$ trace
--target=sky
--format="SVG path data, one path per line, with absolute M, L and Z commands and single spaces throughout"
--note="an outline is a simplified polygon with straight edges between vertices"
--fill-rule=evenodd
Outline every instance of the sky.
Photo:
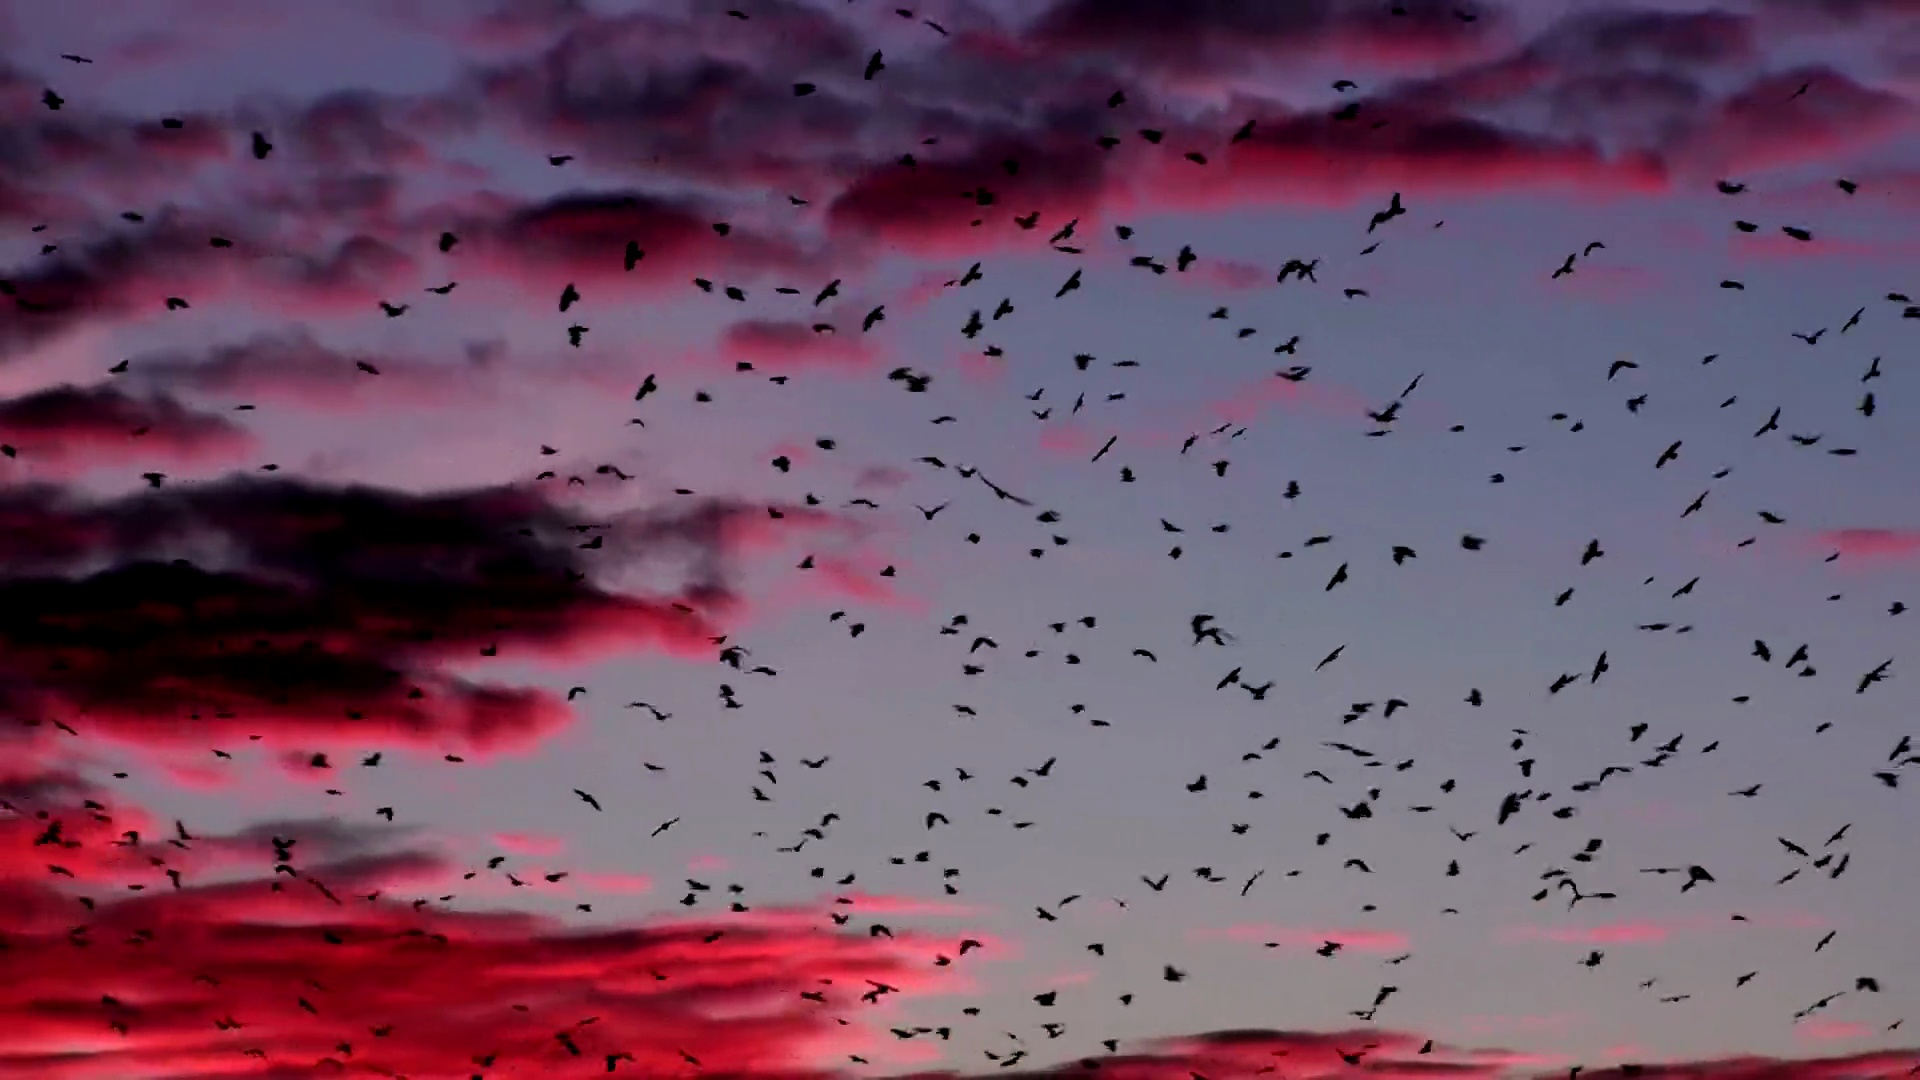
M 1380 2 L 731 0 L 0 2 L 0 768 L 0 1079 L 376 1076 L 1065 1077 L 1634 1076 L 1662 1066 L 1733 1078 L 1905 1076 L 1920 1062 L 1911 907 L 1920 542 L 1915 347 L 1920 327 L 1920 8 L 1910 0 Z

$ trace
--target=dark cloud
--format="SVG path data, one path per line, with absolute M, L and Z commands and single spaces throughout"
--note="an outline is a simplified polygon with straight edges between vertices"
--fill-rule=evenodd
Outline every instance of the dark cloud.
M 1760 0 L 1761 9 L 1801 22 L 1810 23 L 1822 22 L 1852 25 L 1872 20 L 1920 17 L 1920 0 Z
M 707 652 L 711 618 L 737 604 L 730 578 L 735 556 L 776 525 L 810 520 L 798 513 L 775 522 L 764 509 L 713 500 L 617 517 L 597 542 L 537 493 L 510 487 L 423 496 L 372 488 L 237 478 L 174 486 L 100 502 L 44 485 L 0 490 L 0 704 L 22 718 L 54 719 L 126 741 L 174 743 L 255 734 L 307 746 L 326 739 L 486 750 L 523 742 L 566 722 L 571 710 L 549 691 L 477 682 L 454 671 L 481 661 L 483 648 L 507 660 L 564 659 L 616 649 L 651 648 L 696 655 Z M 669 582 L 659 597 L 614 590 L 607 582 L 643 576 Z
M 176 114 L 180 128 L 163 127 L 157 118 L 132 118 L 92 110 L 83 96 L 67 91 L 67 101 L 59 111 L 46 109 L 39 99 L 44 90 L 59 83 L 10 68 L 0 59 L 0 141 L 0 220 L 15 219 L 39 224 L 47 219 L 82 220 L 104 208 L 89 203 L 120 202 L 113 210 L 153 205 L 157 199 L 189 185 L 201 168 L 230 159 L 230 148 L 225 122 L 196 114 Z
M 64 469 L 94 464 L 133 461 L 161 464 L 227 459 L 250 448 L 254 441 L 246 429 L 217 414 L 198 411 L 163 395 L 132 396 L 106 384 L 85 388 L 65 385 L 0 402 L 0 442 L 12 447 L 20 464 L 37 470 L 43 466 Z
M 1530 52 L 1562 62 L 1635 68 L 1651 65 L 1716 65 L 1755 59 L 1759 42 L 1753 18 L 1739 13 L 1714 10 L 1679 11 L 1629 8 L 1587 10 L 1571 16 L 1552 26 Z
M 1023 35 L 1027 44 L 1052 53 L 1095 53 L 1117 57 L 1147 71 L 1166 70 L 1214 75 L 1242 73 L 1256 63 L 1328 55 L 1344 62 L 1362 61 L 1391 62 L 1456 59 L 1479 51 L 1505 27 L 1499 9 L 1487 4 L 1468 5 L 1478 16 L 1470 22 L 1455 16 L 1461 5 L 1427 2 L 1401 3 L 1402 14 L 1395 16 L 1374 0 L 1297 0 L 1287 3 L 1265 3 L 1260 0 L 1197 0 L 1173 5 L 1149 0 L 1065 0 L 1046 11 Z
M 1008 219 L 1037 210 L 1048 220 L 1184 199 L 1212 205 L 1365 197 L 1382 187 L 1480 193 L 1538 186 L 1659 191 L 1672 173 L 1784 164 L 1847 151 L 1895 129 L 1904 107 L 1898 96 L 1827 71 L 1810 73 L 1822 90 L 1780 107 L 1769 95 L 1800 72 L 1766 77 L 1729 96 L 1725 83 L 1757 67 L 1766 22 L 1724 11 L 1580 10 L 1523 42 L 1504 8 L 1478 5 L 1467 22 L 1447 3 L 1410 3 L 1396 16 L 1371 0 L 1149 2 L 1063 0 L 1017 26 L 951 12 L 955 35 L 894 50 L 882 79 L 861 80 L 870 28 L 834 10 L 796 2 L 757 5 L 752 20 L 688 18 L 656 12 L 602 15 L 575 3 L 502 4 L 454 36 L 460 46 L 511 39 L 518 52 L 474 61 L 452 88 L 410 99 L 346 92 L 306 105 L 256 108 L 282 143 L 270 183 L 245 185 L 234 212 L 258 219 L 250 253 L 188 251 L 205 239 L 122 235 L 63 262 L 14 275 L 17 296 L 43 312 L 0 311 L 0 350 L 14 350 L 89 317 L 109 317 L 180 294 L 194 273 L 262 278 L 246 285 L 285 310 L 308 300 L 368 304 L 412 267 L 400 249 L 426 254 L 442 227 L 463 236 L 452 265 L 549 287 L 551 278 L 636 285 L 864 263 L 895 245 L 923 251 L 1022 239 Z M 29 214 L 54 197 L 98 204 L 103 182 L 169 154 L 167 174 L 199 175 L 183 163 L 252 166 L 237 119 L 191 116 L 181 132 L 76 108 L 36 118 L 0 143 L 0 213 Z M 439 138 L 502 131 L 626 179 L 625 184 L 533 201 L 481 192 L 460 195 L 425 213 L 408 211 L 409 176 L 438 170 Z M 1355 122 L 1328 123 L 1322 109 L 1221 94 L 1244 67 L 1316 57 L 1391 61 L 1343 101 L 1361 106 Z M 297 260 L 273 241 L 321 222 L 348 230 L 332 253 Z M 1900 0 L 1836 0 L 1815 6 L 1835 19 L 1900 9 Z M 1150 117 L 1167 139 L 1150 148 L 1132 134 Z M 7 93 L 31 105 L 38 83 L 16 76 Z M 1254 143 L 1229 148 L 1228 136 L 1253 118 Z M 629 241 L 647 253 L 631 273 L 623 265 Z M 1093 145 L 1108 133 L 1126 140 L 1110 153 Z M 1119 111 L 1104 107 L 1116 87 L 1130 96 Z M 783 191 L 810 199 L 809 207 L 786 205 Z
M 604 166 L 693 178 L 720 189 L 811 186 L 834 156 L 847 154 L 887 111 L 876 106 L 885 97 L 858 77 L 867 54 L 858 33 L 825 10 L 796 3 L 758 4 L 750 21 L 670 18 L 648 13 L 558 20 L 561 32 L 532 62 L 522 59 L 480 67 L 472 74 L 473 92 L 542 146 L 563 145 Z M 795 97 L 793 84 L 803 81 L 817 84 L 821 91 L 808 98 Z
M 0 276 L 0 358 L 30 348 L 93 321 L 111 321 L 137 315 L 167 315 L 188 319 L 188 312 L 167 312 L 168 298 L 205 303 L 243 293 L 252 298 L 273 300 L 292 314 L 350 306 L 371 307 L 389 282 L 411 267 L 411 259 L 389 245 L 368 236 L 354 236 L 314 254 L 300 253 L 210 220 L 197 220 L 182 212 L 170 212 L 138 225 L 121 225 L 95 241 L 66 245 L 25 271 Z M 216 236 L 232 243 L 218 248 L 210 242 Z
M 574 193 L 535 203 L 498 202 L 483 213 L 470 214 L 452 226 L 495 273 L 549 286 L 554 279 L 578 281 L 583 288 L 671 282 L 685 285 L 691 276 L 710 276 L 729 266 L 744 268 L 797 264 L 802 258 L 790 243 L 726 223 L 720 212 L 695 199 L 676 199 L 626 191 Z M 644 255 L 629 272 L 626 268 L 627 244 L 636 243 Z M 714 225 L 728 226 L 724 236 Z
M 492 373 L 490 355 L 483 346 L 471 346 L 467 363 L 450 363 L 409 356 L 336 349 L 324 344 L 307 331 L 300 329 L 261 334 L 202 352 L 176 350 L 133 357 L 125 380 L 171 392 L 226 397 L 248 402 L 270 401 L 314 409 L 343 410 L 397 403 L 416 407 L 465 405 L 481 394 L 474 382 Z M 363 369 L 362 364 L 373 367 L 377 376 Z
M 1120 182 L 1090 141 L 1037 132 L 1031 139 L 992 140 L 946 152 L 934 151 L 912 165 L 895 162 L 879 164 L 849 183 L 829 207 L 828 225 L 841 234 L 866 238 L 870 242 L 937 250 L 989 243 L 1013 229 L 1012 218 L 1038 211 L 1049 221 L 1095 210 L 1104 191 Z

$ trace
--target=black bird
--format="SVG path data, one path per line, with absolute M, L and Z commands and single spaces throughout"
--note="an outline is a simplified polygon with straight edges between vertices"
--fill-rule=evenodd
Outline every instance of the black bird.
M 1401 201 L 1401 196 L 1399 192 L 1394 192 L 1392 196 L 1388 207 L 1384 210 L 1375 212 L 1370 219 L 1367 232 L 1372 233 L 1377 227 L 1390 221 L 1394 218 L 1406 213 Z

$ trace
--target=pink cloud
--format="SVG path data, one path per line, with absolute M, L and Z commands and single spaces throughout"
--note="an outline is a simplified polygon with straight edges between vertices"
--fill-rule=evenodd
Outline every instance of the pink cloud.
M 971 905 L 899 896 L 874 895 L 856 891 L 837 894 L 830 901 L 835 907 L 854 911 L 863 914 L 880 914 L 946 916 L 964 916 L 976 914 L 980 910 Z
M 1667 284 L 1667 277 L 1658 270 L 1640 266 L 1585 263 L 1578 266 L 1574 274 L 1555 280 L 1548 274 L 1540 276 L 1541 288 L 1546 292 L 1611 303 L 1618 303 L 1641 299 L 1657 292 Z
M 1802 1039 L 1818 1041 L 1834 1041 L 1869 1037 L 1874 1033 L 1874 1028 L 1857 1022 L 1814 1018 L 1803 1022 L 1794 1027 L 1795 1034 Z
M 1797 259 L 1841 258 L 1863 261 L 1908 260 L 1920 258 L 1920 242 L 1888 240 L 1884 241 L 1864 241 L 1815 235 L 1811 241 L 1801 241 L 1779 233 L 1736 233 L 1729 242 L 1735 257 L 1758 261 Z
M 555 856 L 563 852 L 567 844 L 563 838 L 541 834 L 522 832 L 496 833 L 492 838 L 493 844 L 502 851 L 514 855 L 541 857 Z
M 1845 556 L 1874 560 L 1898 560 L 1920 555 L 1920 529 L 1851 528 L 1829 531 L 1818 535 L 1817 542 L 1826 549 L 1837 549 Z
M 1553 926 L 1549 927 L 1522 926 L 1503 931 L 1503 935 L 1514 940 L 1541 940 L 1562 943 L 1609 945 L 1664 943 L 1678 928 L 1670 925 L 1648 922 L 1618 922 L 1582 927 Z
M 776 373 L 805 368 L 864 368 L 873 363 L 874 349 L 858 338 L 859 324 L 840 328 L 835 332 L 815 331 L 809 323 L 794 321 L 751 320 L 732 324 L 724 333 L 719 352 L 729 362 L 748 362 Z
M 652 879 L 642 874 L 619 872 L 573 872 L 570 878 L 583 889 L 605 893 L 626 894 L 637 894 L 649 892 L 653 887 Z

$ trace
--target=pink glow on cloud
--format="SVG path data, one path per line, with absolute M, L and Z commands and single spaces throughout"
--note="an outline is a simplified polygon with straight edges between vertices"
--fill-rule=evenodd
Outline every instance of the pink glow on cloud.
M 985 386 L 998 385 L 1006 380 L 1007 367 L 1004 361 L 976 352 L 968 352 L 956 357 L 955 364 L 961 377 L 972 383 Z
M 891 490 L 899 487 L 910 481 L 911 475 L 904 470 L 890 466 L 871 466 L 862 469 L 854 478 L 855 487 L 868 490 Z
M 1873 1028 L 1857 1022 L 1834 1020 L 1812 1019 L 1795 1026 L 1795 1032 L 1801 1039 L 1820 1041 L 1833 1041 L 1867 1037 L 1873 1033 Z
M 649 892 L 653 887 L 652 879 L 642 874 L 615 872 L 574 872 L 571 877 L 583 890 L 617 894 L 637 894 Z
M 1658 943 L 1667 940 L 1677 927 L 1650 922 L 1619 922 L 1585 927 L 1545 927 L 1525 926 L 1502 932 L 1504 937 L 1514 940 L 1542 940 L 1561 943 L 1620 945 Z
M 1237 393 L 1209 404 L 1206 409 L 1216 423 L 1247 424 L 1273 411 L 1313 413 L 1364 419 L 1365 410 L 1376 405 L 1350 391 L 1317 383 L 1311 378 L 1298 382 L 1271 376 L 1243 388 Z
M 1629 265 L 1585 264 L 1578 266 L 1574 274 L 1555 281 L 1549 275 L 1542 278 L 1544 290 L 1556 291 L 1602 302 L 1623 302 L 1641 299 L 1656 292 L 1666 284 L 1665 276 L 1653 268 Z
M 202 765 L 179 762 L 168 762 L 161 766 L 166 775 L 175 783 L 190 790 L 209 791 L 224 789 L 232 784 L 232 778 L 220 769 Z
M 1606 945 L 1659 944 L 1681 934 L 1699 934 L 1750 929 L 1789 930 L 1818 930 L 1830 925 L 1828 921 L 1806 912 L 1787 911 L 1779 913 L 1747 914 L 1741 920 L 1702 916 L 1659 922 L 1639 920 L 1602 923 L 1585 926 L 1522 925 L 1502 929 L 1498 935 L 1501 940 L 1511 943 L 1538 941 L 1568 944 Z
M 1738 258 L 1755 261 L 1768 260 L 1840 258 L 1864 261 L 1902 261 L 1920 258 L 1920 244 L 1912 241 L 1866 241 L 1820 236 L 1816 230 L 1811 241 L 1802 241 L 1777 233 L 1736 234 L 1729 242 L 1731 253 Z
M 1105 439 L 1089 431 L 1084 424 L 1070 421 L 1065 423 L 1051 423 L 1042 427 L 1039 438 L 1040 445 L 1043 449 L 1057 453 L 1076 456 L 1089 455 L 1097 451 Z
M 1815 542 L 1827 549 L 1838 549 L 1844 557 L 1875 561 L 1907 559 L 1920 554 L 1920 529 L 1850 528 L 1825 532 L 1818 535 Z
M 886 914 L 940 916 L 966 916 L 978 914 L 980 910 L 977 906 L 899 896 L 883 896 L 857 892 L 835 894 L 830 902 L 835 909 L 849 909 L 862 914 Z M 837 903 L 843 899 L 852 902 L 848 904 Z
M 539 857 L 548 857 L 557 855 L 564 851 L 566 844 L 562 838 L 540 834 L 521 832 L 496 833 L 492 838 L 494 845 L 508 854 Z
M 1525 1031 L 1532 1032 L 1563 1032 L 1578 1022 L 1582 1017 L 1570 1011 L 1550 1014 L 1492 1015 L 1472 1015 L 1464 1018 L 1464 1025 L 1469 1032 L 1477 1036 L 1503 1032 Z
M 1203 938 L 1224 938 L 1229 940 L 1264 943 L 1271 941 L 1290 948 L 1318 948 L 1328 941 L 1339 942 L 1344 949 L 1372 953 L 1397 953 L 1405 950 L 1411 941 L 1406 934 L 1395 931 L 1357 928 L 1330 928 L 1324 929 L 1280 926 L 1266 923 L 1248 923 L 1198 931 L 1195 936 Z
M 924 610 L 924 602 L 905 598 L 892 583 L 893 579 L 881 577 L 879 572 L 884 566 L 869 559 L 857 559 L 849 557 L 816 555 L 812 572 L 827 581 L 837 595 L 842 595 L 870 604 L 905 607 L 912 610 Z

